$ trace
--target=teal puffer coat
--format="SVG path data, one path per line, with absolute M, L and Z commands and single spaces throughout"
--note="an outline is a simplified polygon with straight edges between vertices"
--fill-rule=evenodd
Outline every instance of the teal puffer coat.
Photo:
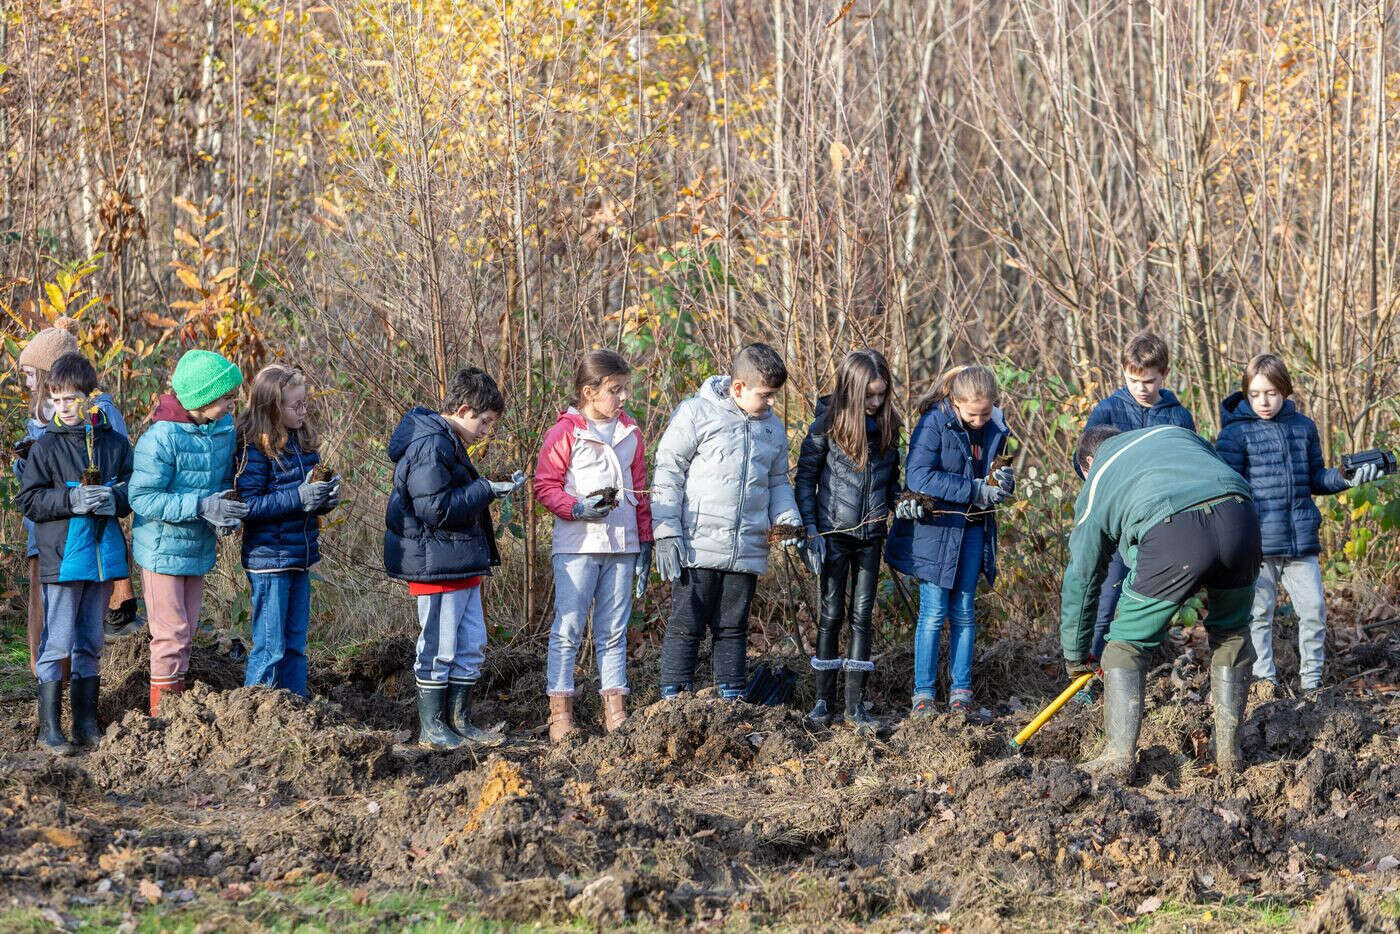
M 134 513 L 133 546 L 135 560 L 141 567 L 157 573 L 178 576 L 204 576 L 216 562 L 216 538 L 214 528 L 198 515 L 199 502 L 208 496 L 233 488 L 235 432 L 232 416 L 227 415 L 212 423 L 196 425 L 171 394 L 161 398 L 151 426 L 140 438 L 135 449 L 134 469 L 129 486 L 129 500 Z

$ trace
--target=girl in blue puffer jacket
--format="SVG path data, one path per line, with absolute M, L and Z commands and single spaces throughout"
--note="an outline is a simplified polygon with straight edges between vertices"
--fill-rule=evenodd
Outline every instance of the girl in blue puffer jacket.
M 949 694 L 951 711 L 967 713 L 973 708 L 972 671 L 975 636 L 974 600 L 979 577 L 995 584 L 997 528 L 995 511 L 1014 491 L 1014 473 L 1010 467 L 996 467 L 997 458 L 1004 450 L 1010 434 L 998 405 L 999 389 L 994 373 L 984 366 L 961 366 L 948 371 L 918 405 L 920 416 L 909 442 L 905 474 L 906 488 L 924 499 L 900 501 L 884 554 L 892 568 L 919 580 L 919 612 L 915 635 L 915 669 L 912 714 L 919 717 L 932 715 L 942 629 L 948 623 L 952 682 Z
M 1260 520 L 1264 558 L 1257 583 L 1250 631 L 1257 657 L 1253 674 L 1265 698 L 1274 695 L 1276 680 L 1271 627 L 1280 584 L 1286 588 L 1299 618 L 1301 688 L 1308 691 L 1321 685 L 1325 648 L 1325 599 L 1319 559 L 1321 514 L 1311 497 L 1337 493 L 1377 478 L 1379 470 L 1370 464 L 1346 478 L 1339 470 L 1326 468 L 1316 424 L 1294 407 L 1292 382 L 1283 360 L 1272 354 L 1259 354 L 1245 368 L 1241 391 L 1228 396 L 1221 405 L 1222 429 L 1215 445 L 1221 458 L 1250 483 Z
M 310 610 L 310 570 L 319 560 L 319 516 L 338 506 L 339 477 L 313 481 L 312 472 L 319 462 L 316 431 L 307 418 L 307 383 L 301 369 L 276 364 L 265 367 L 254 377 L 247 413 L 239 420 L 236 491 L 249 510 L 243 523 L 242 562 L 249 577 L 252 593 L 252 646 L 245 675 L 245 685 L 266 685 L 286 689 L 303 697 L 307 696 L 307 664 L 306 649 Z

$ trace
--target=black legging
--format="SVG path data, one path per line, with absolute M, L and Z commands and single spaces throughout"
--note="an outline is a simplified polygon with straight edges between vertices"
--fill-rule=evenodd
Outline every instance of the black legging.
M 826 536 L 826 555 L 820 578 L 822 597 L 817 643 L 817 659 L 838 659 L 842 625 L 849 614 L 851 632 L 845 657 L 852 661 L 869 662 L 871 651 L 871 621 L 883 547 L 883 538 L 864 540 L 838 534 Z

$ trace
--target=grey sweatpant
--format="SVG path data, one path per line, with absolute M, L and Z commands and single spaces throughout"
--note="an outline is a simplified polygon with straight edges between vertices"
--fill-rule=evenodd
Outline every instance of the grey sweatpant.
M 1318 556 L 1290 557 L 1264 557 L 1256 585 L 1250 629 L 1256 655 L 1253 673 L 1256 678 L 1276 681 L 1276 669 L 1273 655 L 1272 626 L 1280 583 L 1286 591 L 1300 620 L 1298 626 L 1301 685 L 1305 691 L 1319 687 L 1322 679 L 1325 651 L 1325 594 Z
M 574 690 L 574 673 L 577 656 L 591 612 L 601 690 L 627 691 L 627 630 L 631 615 L 636 554 L 561 554 L 553 555 L 556 613 L 549 641 L 547 660 L 547 694 L 572 697 Z

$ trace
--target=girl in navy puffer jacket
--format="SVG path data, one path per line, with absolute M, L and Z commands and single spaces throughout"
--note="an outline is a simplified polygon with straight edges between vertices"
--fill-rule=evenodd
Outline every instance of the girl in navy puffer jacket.
M 252 646 L 245 675 L 245 685 L 259 684 L 283 688 L 305 697 L 308 693 L 306 648 L 310 609 L 310 568 L 319 561 L 319 516 L 338 505 L 339 478 L 313 482 L 310 474 L 319 462 L 315 430 L 307 419 L 307 384 L 300 369 L 272 364 L 258 373 L 251 388 L 249 409 L 239 423 L 236 492 L 249 509 L 243 524 L 242 561 L 252 588 Z
M 1377 478 L 1378 472 L 1368 465 L 1347 479 L 1339 470 L 1326 468 L 1316 424 L 1294 407 L 1291 378 L 1281 358 L 1261 353 L 1246 366 L 1241 390 L 1222 402 L 1222 429 L 1215 445 L 1221 457 L 1250 483 L 1261 525 L 1264 560 L 1256 586 L 1250 631 L 1257 657 L 1253 672 L 1266 696 L 1272 694 L 1276 679 L 1271 627 L 1280 583 L 1286 588 L 1299 618 L 1300 675 L 1304 691 L 1320 687 L 1323 669 L 1325 637 L 1325 598 L 1319 560 L 1321 516 L 1312 496 L 1337 493 Z

